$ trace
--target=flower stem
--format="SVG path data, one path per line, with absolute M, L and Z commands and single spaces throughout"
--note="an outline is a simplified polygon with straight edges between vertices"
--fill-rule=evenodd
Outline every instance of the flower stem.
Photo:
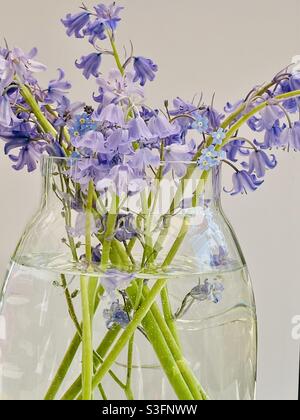
M 92 400 L 92 395 L 93 391 L 92 387 L 93 369 L 93 357 L 92 334 L 92 330 L 90 309 L 89 290 L 89 278 L 85 276 L 81 276 L 80 282 L 81 286 L 81 293 L 82 315 L 83 322 L 82 335 L 82 400 Z M 100 382 L 97 384 L 97 387 Z
M 127 377 L 125 391 L 128 400 L 134 400 L 134 396 L 133 394 L 131 385 L 132 381 L 132 374 L 133 356 L 134 336 L 134 334 L 129 341 L 128 346 L 127 368 Z
M 44 115 L 35 99 L 30 90 L 26 85 L 22 84 L 20 86 L 20 92 L 23 97 L 29 106 L 36 117 L 39 123 L 45 132 L 45 133 L 49 133 L 52 134 L 56 139 L 57 133 L 57 132 L 50 122 L 47 119 Z

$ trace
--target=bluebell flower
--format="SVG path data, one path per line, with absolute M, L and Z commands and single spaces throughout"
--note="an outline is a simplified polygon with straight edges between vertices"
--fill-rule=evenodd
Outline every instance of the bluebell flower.
M 106 25 L 106 27 L 113 31 L 115 31 L 117 27 L 117 26 L 121 19 L 119 16 L 120 12 L 125 8 L 116 5 L 116 2 L 113 2 L 111 5 L 107 6 L 104 4 L 100 4 L 94 7 L 94 8 L 99 19 L 100 20 Z
M 146 148 L 141 148 L 136 151 L 130 161 L 130 166 L 135 169 L 139 172 L 143 172 L 150 166 L 154 167 L 155 169 L 160 163 L 160 157 L 158 151 L 151 151 L 150 149 Z
M 127 289 L 132 281 L 135 277 L 135 275 L 124 272 L 114 269 L 108 269 L 101 277 L 101 282 L 106 292 L 111 299 L 114 300 L 118 291 L 123 291 Z
M 218 130 L 212 133 L 213 143 L 215 145 L 222 145 L 223 141 L 226 137 L 226 133 L 224 129 L 223 128 L 219 128 Z
M 207 107 L 205 111 L 201 114 L 208 119 L 209 123 L 209 127 L 210 131 L 214 131 L 218 129 L 219 128 L 224 117 L 224 115 L 219 113 L 219 112 L 212 107 Z
M 134 216 L 131 214 L 119 214 L 117 218 L 117 223 L 114 237 L 120 242 L 124 242 L 132 239 L 138 236 L 137 228 L 135 224 Z
M 61 19 L 63 24 L 67 29 L 67 34 L 68 36 L 72 36 L 74 34 L 76 38 L 83 38 L 83 34 L 81 32 L 84 27 L 88 24 L 90 17 L 90 12 L 86 11 L 84 11 L 77 14 L 71 15 L 73 14 L 68 14 L 65 19 Z
M 111 103 L 102 109 L 98 118 L 100 122 L 108 122 L 117 126 L 122 127 L 125 125 L 125 118 L 124 113 L 122 107 L 113 103 Z
M 102 54 L 100 53 L 92 53 L 90 54 L 82 57 L 80 61 L 76 61 L 75 64 L 78 69 L 83 69 L 83 74 L 86 79 L 89 79 L 92 74 L 95 78 L 99 77 L 99 69 L 101 64 L 102 58 Z
M 146 143 L 150 142 L 153 138 L 154 137 L 142 117 L 138 116 L 138 117 L 131 119 L 128 124 L 129 136 L 130 139 L 136 141 L 141 140 L 146 142 L 144 143 Z
M 261 132 L 266 129 L 263 121 L 262 118 L 259 118 L 255 116 L 254 116 L 250 118 L 247 123 L 251 130 L 257 132 Z M 275 122 L 276 124 L 276 121 Z
M 244 102 L 244 100 L 240 100 L 236 102 L 237 103 L 232 104 L 228 102 L 227 103 L 225 107 L 224 106 L 224 111 L 227 113 L 232 113 L 238 110 L 238 109 Z
M 210 263 L 211 267 L 215 267 L 218 268 L 223 266 L 227 266 L 229 262 L 228 257 L 228 250 L 222 246 L 220 246 L 218 250 L 218 253 L 216 254 L 211 255 L 211 261 Z
M 279 106 L 275 105 L 269 105 L 263 109 L 260 113 L 263 125 L 265 129 L 269 130 L 273 127 L 277 120 L 281 119 L 284 115 L 282 110 Z
M 48 154 L 51 156 L 62 158 L 66 157 L 66 155 L 62 147 L 57 140 L 52 140 L 45 148 Z
M 89 22 L 83 32 L 84 35 L 89 36 L 89 42 L 94 45 L 96 40 L 105 40 L 107 37 L 105 32 L 106 30 L 105 24 L 99 19 L 94 20 L 96 21 L 90 22 Z
M 259 142 L 256 140 L 254 140 L 254 144 L 260 148 L 263 149 L 271 149 L 275 147 L 277 148 L 282 146 L 281 137 L 281 135 L 283 131 L 286 127 L 285 125 L 282 127 L 279 120 L 277 120 L 274 125 L 270 130 L 266 130 L 265 133 L 263 142 Z
M 281 81 L 279 85 L 275 91 L 275 96 L 291 92 L 298 89 L 297 87 L 296 88 L 292 87 L 293 80 L 292 82 L 292 77 L 289 79 L 285 79 Z M 283 105 L 286 110 L 291 113 L 294 113 L 298 111 L 298 99 L 295 98 L 291 98 L 283 102 Z M 297 77 L 294 78 L 295 85 L 297 85 Z
M 136 174 L 132 167 L 126 164 L 119 164 L 114 166 L 113 166 L 108 175 L 100 179 L 96 184 L 96 188 L 100 193 L 104 193 L 111 188 L 119 197 L 124 194 L 128 197 L 139 193 L 145 189 L 147 185 L 146 181 L 140 177 Z
M 173 144 L 165 148 L 165 161 L 166 163 L 164 169 L 164 174 L 168 173 L 171 169 L 175 173 L 178 178 L 183 177 L 186 173 L 189 163 L 192 159 L 194 155 L 196 150 L 196 146 L 195 142 L 191 140 L 185 144 Z
M 61 69 L 58 69 L 59 75 L 58 79 L 50 81 L 46 95 L 45 102 L 48 103 L 55 103 L 59 104 L 61 103 L 72 86 L 70 83 L 64 80 L 65 76 L 65 72 Z
M 233 187 L 232 189 L 228 191 L 224 188 L 224 192 L 231 194 L 232 196 L 240 194 L 248 193 L 249 192 L 255 191 L 259 188 L 258 187 L 262 185 L 264 181 L 262 180 L 257 179 L 257 177 L 253 174 L 251 174 L 245 170 L 240 170 L 242 171 L 235 172 L 233 175 Z
M 130 319 L 128 313 L 124 310 L 124 306 L 120 305 L 119 301 L 114 301 L 116 302 L 113 302 L 110 308 L 103 311 L 103 315 L 105 320 L 106 320 L 106 325 L 109 330 L 110 330 L 115 326 L 117 325 L 124 329 L 127 327 L 130 322 Z
M 121 128 L 120 128 L 113 130 L 113 132 L 107 137 L 106 141 L 105 146 L 107 149 L 108 153 L 116 154 L 119 153 L 123 155 L 127 155 L 132 154 L 133 151 L 132 146 L 132 142 L 129 138 L 129 135 L 128 130 L 125 130 Z
M 82 136 L 72 137 L 71 141 L 73 145 L 78 150 L 83 154 L 86 156 L 92 156 L 96 153 L 99 153 L 103 151 L 104 147 L 104 137 L 102 133 L 98 131 L 88 131 Z
M 246 156 L 247 156 L 251 153 L 248 149 L 244 148 L 245 142 L 245 141 L 240 139 L 236 139 L 227 143 L 223 148 L 223 150 L 226 154 L 227 159 L 231 161 L 232 162 L 236 162 L 238 161 L 237 156 L 240 154 Z
M 5 94 L 6 95 L 0 96 L 0 126 L 4 127 L 8 127 L 12 125 L 12 123 L 14 123 L 18 121 L 18 120 L 12 109 L 12 108 L 9 97 Z
M 280 142 L 282 147 L 288 147 L 286 148 L 292 149 L 296 151 L 300 151 L 300 122 L 298 121 L 294 123 L 292 127 L 287 127 L 282 130 L 280 137 Z
M 275 155 L 271 155 L 270 157 L 262 150 L 254 150 L 250 155 L 249 160 L 249 164 L 247 164 L 249 174 L 255 173 L 258 178 L 262 178 L 264 177 L 266 173 L 266 169 L 274 169 L 277 165 L 277 161 Z
M 92 180 L 95 184 L 106 175 L 106 169 L 102 167 L 99 163 L 98 159 L 90 158 L 85 158 L 83 159 L 79 159 L 71 160 L 71 166 L 69 172 L 70 176 L 73 180 L 81 185 L 83 190 L 87 189 L 90 181 Z
M 218 281 L 211 282 L 207 279 L 204 284 L 197 286 L 193 289 L 192 290 L 190 294 L 193 298 L 201 302 L 209 301 L 214 303 L 216 304 L 220 303 L 223 297 L 223 293 L 225 289 L 223 285 L 223 284 Z
M 177 134 L 180 132 L 180 127 L 176 124 L 171 124 L 167 118 L 163 115 L 154 115 L 150 120 L 148 124 L 148 128 L 149 128 L 153 136 L 159 139 L 164 139 Z
M 150 59 L 149 59 L 142 57 L 135 57 L 134 60 L 134 67 L 135 73 L 134 82 L 140 81 L 141 86 L 145 86 L 147 80 L 152 81 L 155 79 L 155 74 L 158 70 L 158 66 Z
M 87 215 L 85 211 L 80 211 L 82 212 L 78 212 L 76 218 L 74 227 L 72 226 L 67 226 L 67 231 L 70 236 L 76 238 L 84 237 L 86 233 L 86 231 Z M 95 220 L 93 216 L 91 219 L 91 232 L 92 234 L 96 234 L 99 230 L 99 225 Z
M 209 128 L 209 119 L 201 115 L 198 115 L 196 118 L 196 122 L 195 120 L 192 124 L 192 128 L 198 131 L 200 134 L 207 133 Z

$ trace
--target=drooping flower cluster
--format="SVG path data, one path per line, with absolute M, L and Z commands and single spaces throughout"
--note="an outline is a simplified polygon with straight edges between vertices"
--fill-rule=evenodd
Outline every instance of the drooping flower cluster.
M 275 168 L 277 162 L 275 156 L 267 151 L 273 148 L 300 151 L 300 123 L 297 118 L 300 101 L 296 93 L 300 86 L 300 74 L 296 71 L 279 73 L 269 86 L 255 87 L 246 97 L 233 105 L 227 103 L 224 110 L 228 117 L 216 110 L 213 104 L 189 102 L 176 97 L 171 108 L 166 100 L 166 112 L 146 107 L 144 88 L 147 82 L 155 79 L 158 68 L 153 60 L 134 53 L 133 46 L 131 55 L 124 58 L 124 64 L 118 54 L 115 39 L 123 8 L 114 2 L 110 5 L 99 4 L 90 10 L 84 5 L 79 13 L 67 15 L 62 21 L 68 36 L 87 39 L 93 50 L 75 63 L 87 79 L 94 77 L 100 92 L 93 96 L 94 105 L 86 106 L 82 103 L 72 103 L 67 95 L 72 85 L 66 81 L 64 71 L 59 69 L 58 78 L 50 81 L 46 89 L 41 87 L 36 78 L 37 73 L 47 68 L 35 60 L 36 48 L 27 54 L 18 48 L 11 49 L 7 46 L 0 50 L 0 135 L 5 143 L 5 152 L 13 162 L 13 167 L 18 170 L 27 167 L 29 172 L 35 169 L 41 155 L 47 153 L 54 156 L 70 157 L 70 174 L 85 192 L 91 180 L 101 195 L 113 185 L 115 193 L 135 195 L 146 186 L 146 174 L 150 170 L 157 175 L 161 160 L 164 167 L 163 176 L 171 172 L 179 178 L 185 175 L 188 162 L 197 162 L 201 170 L 208 171 L 224 161 L 233 168 L 233 188 L 228 191 L 233 195 L 255 190 L 263 183 L 266 171 Z M 112 69 L 106 78 L 101 75 L 100 69 L 104 56 L 115 58 L 116 69 Z M 254 140 L 240 137 L 241 122 L 246 122 L 254 133 Z M 132 234 L 128 229 L 119 234 L 119 238 Z M 126 219 L 124 226 L 130 225 Z

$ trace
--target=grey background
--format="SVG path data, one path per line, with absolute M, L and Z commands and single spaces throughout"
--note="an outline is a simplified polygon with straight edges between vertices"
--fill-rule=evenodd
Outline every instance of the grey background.
M 300 0 L 251 0 L 231 0 L 210 2 L 201 0 L 122 0 L 125 7 L 124 18 L 118 37 L 120 47 L 130 39 L 134 42 L 136 53 L 151 57 L 160 65 L 160 72 L 155 83 L 148 87 L 149 102 L 160 106 L 165 98 L 171 99 L 178 95 L 190 100 L 195 93 L 203 92 L 208 102 L 215 91 L 217 106 L 222 107 L 227 100 L 235 100 L 245 95 L 254 85 L 268 80 L 291 61 L 291 57 L 300 53 Z M 300 205 L 300 154 L 279 153 L 280 165 L 277 170 L 269 174 L 263 187 L 255 194 L 236 198 L 224 197 L 224 207 L 237 232 L 251 272 L 255 289 L 258 309 L 260 333 L 258 399 L 292 400 L 297 398 L 298 357 L 299 342 L 291 340 L 292 317 L 300 313 L 300 284 L 298 270 L 299 263 Z M 36 0 L 14 1 L 1 0 L 0 38 L 6 37 L 10 45 L 17 45 L 27 51 L 36 45 L 40 50 L 39 60 L 48 65 L 49 71 L 40 78 L 45 83 L 56 76 L 56 67 L 63 67 L 73 84 L 73 100 L 88 100 L 95 86 L 92 82 L 86 82 L 73 64 L 74 59 L 91 50 L 86 42 L 67 38 L 59 19 L 71 10 L 75 10 L 80 1 L 61 0 L 45 1 Z M 40 186 L 39 174 L 15 173 L 10 167 L 10 161 L 0 153 L 0 271 L 3 276 L 8 259 L 26 223 L 38 205 Z M 228 187 L 230 182 L 229 174 L 225 174 L 224 182 Z M 87 1 L 87 5 L 94 5 L 93 1 Z

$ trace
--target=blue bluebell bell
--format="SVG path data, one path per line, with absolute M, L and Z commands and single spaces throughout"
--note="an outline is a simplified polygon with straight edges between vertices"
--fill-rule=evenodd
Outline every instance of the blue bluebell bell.
M 262 150 L 254 150 L 250 155 L 249 159 L 249 163 L 247 164 L 248 170 L 250 174 L 255 173 L 258 178 L 262 178 L 265 176 L 267 168 L 268 169 L 274 169 L 277 165 L 277 161 L 275 155 L 268 156 L 267 153 Z
M 158 66 L 150 59 L 149 59 L 142 57 L 135 57 L 134 60 L 134 67 L 135 73 L 134 82 L 140 81 L 141 86 L 143 86 L 146 84 L 147 80 L 152 81 L 155 79 L 155 74 L 158 70 Z
M 92 53 L 88 55 L 81 57 L 80 61 L 77 60 L 75 63 L 76 67 L 83 70 L 83 74 L 86 79 L 90 79 L 91 75 L 95 77 L 95 78 L 99 77 L 99 69 L 101 64 L 102 58 L 102 54 L 100 53 Z
M 255 191 L 262 185 L 264 181 L 263 180 L 259 180 L 254 174 L 251 174 L 245 170 L 240 170 L 242 171 L 238 171 L 233 174 L 233 188 L 230 190 L 226 190 L 224 187 L 224 191 L 232 195 L 232 196 L 240 194 L 244 194 L 250 192 Z
M 227 159 L 232 162 L 236 162 L 238 161 L 237 156 L 240 155 L 247 156 L 251 153 L 250 152 L 247 148 L 243 147 L 245 146 L 245 141 L 241 139 L 237 139 L 227 143 L 223 148 L 223 150 L 226 154 Z
M 100 20 L 104 23 L 107 28 L 113 31 L 115 31 L 119 22 L 121 21 L 121 19 L 119 15 L 120 13 L 124 8 L 120 6 L 117 5 L 115 1 L 111 5 L 107 6 L 104 4 L 100 4 L 94 7 L 95 10 L 99 20 Z
M 96 21 L 90 22 L 88 24 L 83 31 L 84 36 L 89 36 L 89 42 L 94 45 L 97 40 L 104 40 L 107 38 L 106 31 L 106 27 L 104 22 L 99 19 L 94 20 Z
M 61 20 L 63 24 L 67 29 L 67 35 L 70 36 L 75 35 L 76 38 L 83 38 L 82 29 L 86 26 L 89 21 L 90 17 L 90 12 L 86 11 L 84 11 L 73 15 L 71 14 L 67 14 L 66 18 Z

